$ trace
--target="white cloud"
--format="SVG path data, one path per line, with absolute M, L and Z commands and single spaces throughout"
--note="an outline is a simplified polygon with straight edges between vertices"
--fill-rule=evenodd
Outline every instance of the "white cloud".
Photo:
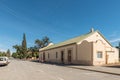
M 0 49 L 1 52 L 6 52 L 6 50 L 4 49 Z
M 108 36 L 111 37 L 117 37 L 117 36 L 119 32 L 117 31 L 111 32 L 112 34 Z
M 110 40 L 111 43 L 119 42 L 120 40 L 120 38 L 118 38 Z

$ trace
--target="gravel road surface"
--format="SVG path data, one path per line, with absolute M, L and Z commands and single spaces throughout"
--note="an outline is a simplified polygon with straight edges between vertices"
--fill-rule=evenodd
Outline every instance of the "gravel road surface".
M 61 66 L 40 63 L 26 61 L 16 60 L 11 60 L 11 63 L 7 66 L 0 67 L 0 80 L 120 80 L 120 76 L 113 75 L 109 74 L 107 74 L 96 72 L 89 71 L 83 70 L 79 70 L 65 67 Z

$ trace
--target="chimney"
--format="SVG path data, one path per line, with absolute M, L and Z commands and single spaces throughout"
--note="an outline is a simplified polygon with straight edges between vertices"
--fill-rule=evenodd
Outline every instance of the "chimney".
M 90 33 L 94 32 L 94 28 L 91 28 L 90 32 L 92 32 Z

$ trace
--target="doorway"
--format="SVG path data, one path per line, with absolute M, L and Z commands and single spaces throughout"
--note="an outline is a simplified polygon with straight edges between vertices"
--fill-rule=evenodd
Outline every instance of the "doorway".
M 106 56 L 105 59 L 106 57 L 106 62 L 104 63 L 109 64 L 109 54 L 112 54 L 110 52 L 106 52 Z
M 61 61 L 64 65 L 64 51 L 61 51 Z
M 72 50 L 68 50 L 68 63 L 71 63 L 71 58 Z
M 45 62 L 45 51 L 43 54 L 43 62 Z

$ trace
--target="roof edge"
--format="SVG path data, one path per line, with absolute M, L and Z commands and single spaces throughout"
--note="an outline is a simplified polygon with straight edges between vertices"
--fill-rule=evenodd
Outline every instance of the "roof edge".
M 58 48 L 65 46 L 76 44 L 77 43 L 70 43 L 72 44 L 68 44 L 56 47 L 48 49 L 43 50 L 39 50 L 39 52 L 45 51 L 53 49 Z
M 99 30 L 96 31 L 103 37 L 103 39 L 112 47 L 113 47 L 111 43 L 107 40 Z

